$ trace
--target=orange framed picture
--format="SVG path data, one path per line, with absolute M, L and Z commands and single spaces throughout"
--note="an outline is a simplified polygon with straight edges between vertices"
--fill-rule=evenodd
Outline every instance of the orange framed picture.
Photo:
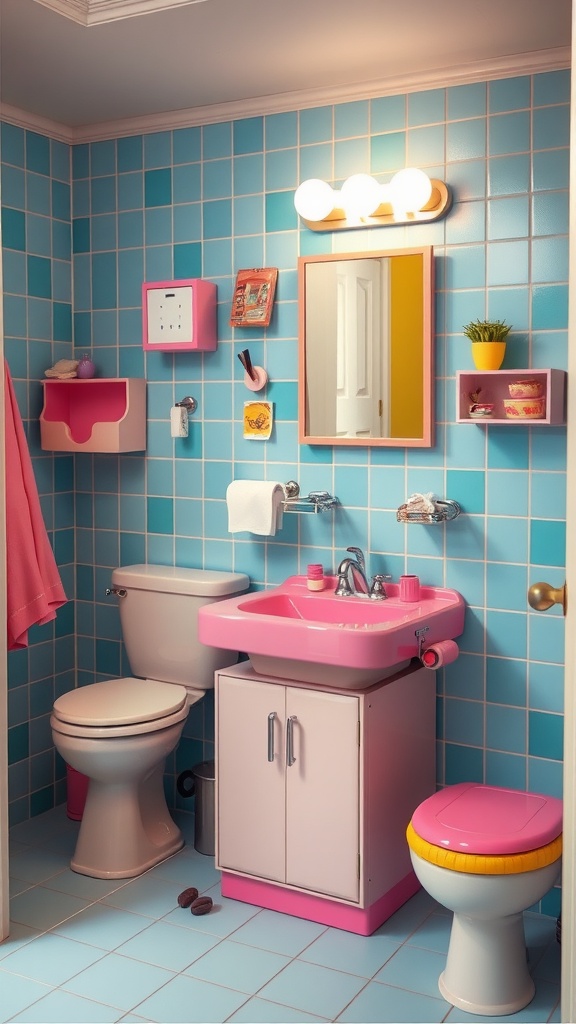
M 230 320 L 230 326 L 236 327 L 249 326 L 266 326 L 270 324 L 278 272 L 277 268 L 256 268 L 238 271 L 234 290 Z

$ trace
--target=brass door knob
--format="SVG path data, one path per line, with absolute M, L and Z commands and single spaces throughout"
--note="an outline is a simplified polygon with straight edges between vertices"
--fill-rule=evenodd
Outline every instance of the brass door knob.
M 533 609 L 540 611 L 544 611 L 556 604 L 562 605 L 563 613 L 565 616 L 567 605 L 567 591 L 566 584 L 559 588 L 555 588 L 551 585 L 545 582 L 539 582 L 531 585 L 528 591 L 528 602 Z

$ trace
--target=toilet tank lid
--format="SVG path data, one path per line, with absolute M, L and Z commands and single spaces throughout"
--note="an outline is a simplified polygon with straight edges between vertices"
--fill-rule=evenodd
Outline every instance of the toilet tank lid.
M 250 582 L 249 577 L 245 574 L 226 571 L 140 564 L 116 568 L 111 575 L 114 586 L 196 596 L 215 597 L 232 595 L 247 590 Z

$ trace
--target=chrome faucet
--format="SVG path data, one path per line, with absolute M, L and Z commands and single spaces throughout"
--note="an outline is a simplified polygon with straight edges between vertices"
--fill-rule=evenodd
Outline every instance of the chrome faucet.
M 338 580 L 335 592 L 336 596 L 353 596 L 378 600 L 386 599 L 387 595 L 384 584 L 385 580 L 391 577 L 380 574 L 373 575 L 370 585 L 366 574 L 365 559 L 362 550 L 356 547 L 348 547 L 347 551 L 355 557 L 347 557 L 342 560 L 337 570 Z

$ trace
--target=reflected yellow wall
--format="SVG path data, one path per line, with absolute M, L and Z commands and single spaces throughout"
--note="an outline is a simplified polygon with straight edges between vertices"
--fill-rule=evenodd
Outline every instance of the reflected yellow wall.
M 423 273 L 421 255 L 408 255 L 391 260 L 391 325 L 391 393 L 392 397 L 390 433 L 392 437 L 421 437 L 423 433 L 423 311 L 421 299 L 423 286 Z

